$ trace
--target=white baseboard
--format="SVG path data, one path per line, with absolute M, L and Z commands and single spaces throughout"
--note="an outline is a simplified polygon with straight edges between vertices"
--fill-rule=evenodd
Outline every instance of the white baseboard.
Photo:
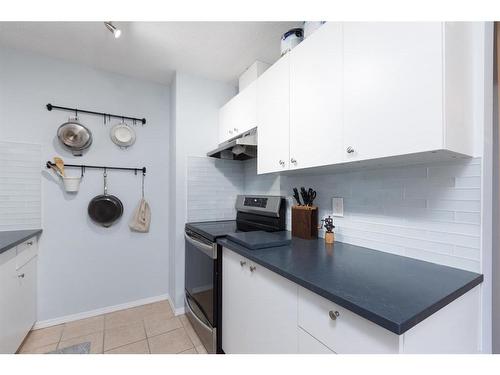
M 37 321 L 33 327 L 33 329 L 37 329 L 49 327 L 73 321 L 92 317 L 116 311 L 139 306 L 164 300 L 167 300 L 172 307 L 171 299 L 168 294 L 163 294 L 157 296 L 145 298 L 117 305 L 109 306 L 89 311 L 59 317 L 42 321 Z M 176 316 L 177 315 L 183 314 L 183 307 L 182 312 L 178 312 L 177 309 L 172 308 Z
M 185 313 L 185 309 L 184 306 L 179 308 L 176 308 L 173 303 L 171 299 L 169 298 L 168 297 L 168 301 L 172 310 L 176 316 L 183 315 Z

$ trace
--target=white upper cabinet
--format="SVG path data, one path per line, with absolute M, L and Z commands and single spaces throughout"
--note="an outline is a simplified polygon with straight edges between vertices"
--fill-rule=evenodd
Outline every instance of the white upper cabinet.
M 343 157 L 342 148 L 342 93 L 343 75 L 342 24 L 329 22 L 320 28 L 306 40 L 290 52 L 290 169 L 311 167 L 341 162 Z
M 234 97 L 219 110 L 219 140 L 221 143 L 237 136 L 257 126 L 257 82 L 253 82 L 247 87 Z
M 434 22 L 380 23 L 327 23 L 281 59 L 258 79 L 257 101 L 258 123 L 258 173 L 265 173 L 362 161 L 391 157 L 396 161 L 406 162 L 433 154 L 432 159 L 474 156 L 474 116 L 477 99 L 473 97 L 477 64 L 474 60 L 478 43 L 475 23 L 440 23 Z M 235 120 L 242 116 L 230 114 Z
M 257 84 L 257 109 L 258 131 L 258 159 L 257 163 L 258 173 L 278 172 L 289 168 L 289 140 L 290 112 L 289 72 L 290 62 L 289 55 L 285 55 L 262 75 L 259 78 Z
M 439 23 L 344 23 L 344 150 L 348 160 L 360 160 L 444 149 L 443 140 L 444 134 L 443 115 L 443 24 Z

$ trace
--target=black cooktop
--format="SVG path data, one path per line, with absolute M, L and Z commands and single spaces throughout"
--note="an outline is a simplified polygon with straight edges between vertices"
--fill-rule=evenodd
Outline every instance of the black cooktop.
M 218 221 L 200 222 L 196 222 L 186 223 L 185 227 L 190 230 L 207 239 L 213 242 L 218 238 L 224 237 L 228 234 L 233 233 L 240 231 L 238 228 L 237 221 L 235 220 L 227 220 L 225 221 Z

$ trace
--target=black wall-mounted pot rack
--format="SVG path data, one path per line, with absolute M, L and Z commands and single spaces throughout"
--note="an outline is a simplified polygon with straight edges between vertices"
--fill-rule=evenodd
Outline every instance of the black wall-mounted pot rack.
M 81 168 L 82 173 L 82 177 L 86 168 L 91 169 L 113 170 L 117 170 L 134 171 L 135 175 L 137 172 L 141 172 L 145 177 L 146 173 L 146 167 L 139 168 L 117 167 L 86 165 L 64 164 L 64 167 L 77 168 Z M 55 163 L 48 161 L 47 160 L 46 167 L 49 169 L 56 165 L 55 164 Z
M 46 107 L 48 111 L 52 111 L 54 109 L 66 111 L 74 112 L 76 116 L 80 113 L 84 113 L 96 115 L 103 116 L 105 124 L 107 119 L 116 118 L 124 120 L 132 120 L 134 123 L 139 121 L 142 125 L 146 124 L 146 118 L 141 118 L 143 119 L 128 116 L 118 115 L 101 112 L 80 109 L 53 105 L 49 103 Z

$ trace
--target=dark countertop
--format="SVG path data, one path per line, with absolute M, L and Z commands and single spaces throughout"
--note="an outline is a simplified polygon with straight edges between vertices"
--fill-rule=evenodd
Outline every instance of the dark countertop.
M 221 237 L 218 243 L 319 295 L 399 335 L 403 333 L 468 291 L 483 281 L 483 275 L 471 272 L 339 242 L 332 245 L 325 244 L 324 239 L 312 240 L 304 240 L 293 237 L 291 245 L 255 250 L 251 250 Z
M 0 231 L 0 254 L 16 246 L 26 240 L 41 233 L 43 229 L 36 229 L 34 230 L 28 230 L 6 231 Z

